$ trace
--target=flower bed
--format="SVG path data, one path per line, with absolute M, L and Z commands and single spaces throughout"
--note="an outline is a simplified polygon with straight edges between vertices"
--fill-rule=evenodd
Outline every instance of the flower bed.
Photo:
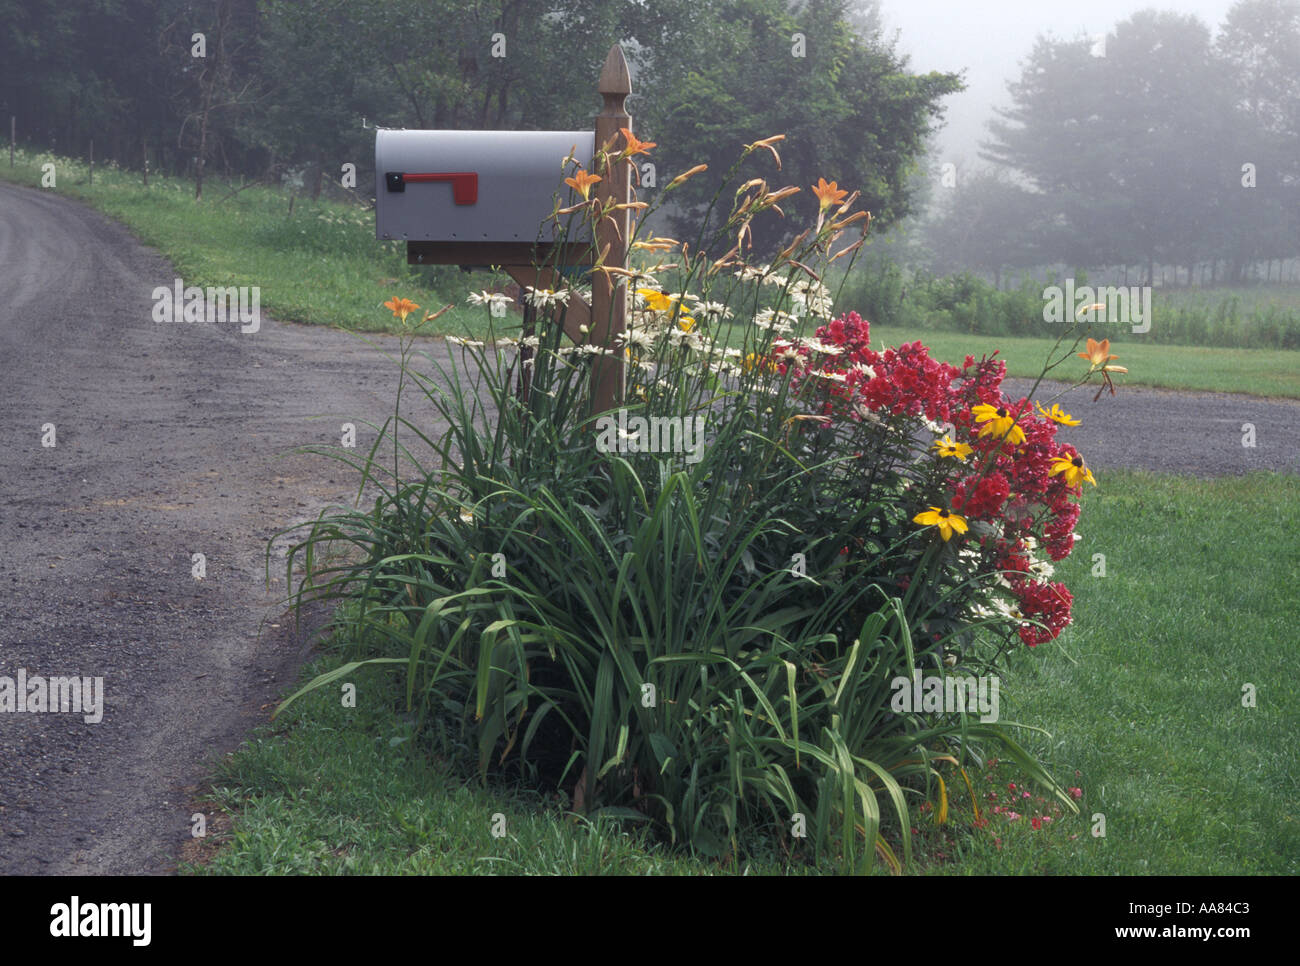
M 450 365 L 417 366 L 407 344 L 402 377 L 425 394 L 451 429 L 435 440 L 396 413 L 383 439 L 392 443 L 391 469 L 373 451 L 353 462 L 376 497 L 373 511 L 343 510 L 315 522 L 289 556 L 309 564 L 297 600 L 346 596 L 360 601 L 351 665 L 308 686 L 336 681 L 360 663 L 391 663 L 405 670 L 408 698 L 444 752 L 473 761 L 483 777 L 504 771 L 563 791 L 574 810 L 651 823 L 670 839 L 712 856 L 778 848 L 793 856 L 832 854 L 846 870 L 908 867 L 912 809 L 944 799 L 938 764 L 981 760 L 992 747 L 1068 809 L 1075 804 L 998 722 L 964 707 L 898 707 L 895 683 L 922 673 L 972 680 L 998 674 L 1008 648 L 1052 640 L 1070 623 L 1070 592 L 1052 577 L 1051 563 L 1071 552 L 1082 486 L 1096 483 L 1079 453 L 1056 433 L 1076 422 L 1048 401 L 1005 398 L 997 353 L 958 367 L 932 359 L 920 343 L 874 349 L 867 322 L 851 311 L 832 317 L 829 266 L 857 251 L 868 218 L 835 183 L 818 182 L 816 222 L 763 265 L 746 256 L 751 220 L 798 193 L 751 177 L 724 206 L 721 189 L 694 245 L 663 238 L 638 239 L 630 326 L 609 344 L 572 343 L 563 332 L 568 292 L 529 292 L 539 317 L 534 331 L 453 343 Z M 592 413 L 591 360 L 612 354 L 628 363 L 628 393 L 618 412 Z M 605 217 L 589 172 L 574 172 L 562 216 Z M 1089 341 L 1087 377 L 1112 373 L 1106 344 Z M 330 567 L 311 566 L 319 548 L 351 545 Z M 419 305 L 394 298 L 392 312 L 417 327 Z M 773 137 L 747 146 L 742 156 L 779 154 Z M 597 163 L 654 147 L 632 140 Z M 488 309 L 504 296 L 484 291 L 473 300 Z M 427 444 L 434 460 L 422 467 L 412 451 Z M 686 426 L 703 431 L 702 441 L 682 438 Z

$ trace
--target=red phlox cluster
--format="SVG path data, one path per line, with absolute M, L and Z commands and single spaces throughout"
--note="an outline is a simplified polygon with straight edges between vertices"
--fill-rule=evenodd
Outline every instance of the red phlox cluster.
M 782 374 L 791 366 L 792 391 L 814 376 L 830 376 L 817 382 L 824 414 L 859 420 L 864 412 L 880 417 L 910 416 L 952 425 L 954 441 L 967 443 L 973 451 L 968 461 L 951 460 L 953 474 L 948 480 L 948 507 L 969 519 L 999 524 L 1000 536 L 980 537 L 1001 571 L 1005 570 L 1022 617 L 1045 625 L 1021 624 L 1020 636 L 1029 647 L 1056 637 L 1069 622 L 1072 597 L 1063 584 L 1039 579 L 1031 573 L 1030 539 L 1039 540 L 1052 560 L 1061 560 L 1071 552 L 1078 515 L 1077 489 L 1066 484 L 1062 475 L 1050 476 L 1051 462 L 1060 455 L 1074 456 L 1074 447 L 1056 441 L 1057 423 L 1036 414 L 1029 399 L 1010 400 L 1001 389 L 1007 366 L 995 354 L 978 360 L 968 354 L 961 369 L 933 359 L 919 340 L 879 352 L 869 347 L 869 323 L 851 311 L 816 330 L 817 341 L 838 351 L 819 353 L 805 344 L 782 341 L 774 346 L 772 357 Z M 1025 439 L 1017 444 L 1006 434 L 979 434 L 984 425 L 976 421 L 972 408 L 982 404 L 1001 408 L 1014 418 Z

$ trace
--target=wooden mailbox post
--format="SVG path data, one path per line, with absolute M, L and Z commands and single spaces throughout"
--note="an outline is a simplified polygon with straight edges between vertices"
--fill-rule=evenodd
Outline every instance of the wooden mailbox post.
M 377 237 L 406 240 L 409 264 L 454 264 L 464 266 L 499 266 L 521 286 L 558 291 L 567 286 L 557 267 L 593 265 L 593 239 L 538 241 L 537 229 L 551 208 L 552 193 L 563 177 L 560 164 L 573 140 L 586 139 L 593 144 L 590 158 L 577 157 L 589 171 L 593 157 L 605 146 L 613 157 L 620 152 L 623 128 L 632 129 L 624 101 L 631 92 L 630 72 L 620 45 L 611 47 L 597 84 L 604 103 L 591 132 L 492 132 L 378 131 L 376 137 Z M 630 208 L 612 211 L 595 226 L 594 249 L 603 256 L 591 279 L 591 306 L 575 293 L 568 303 L 563 329 L 572 339 L 615 351 L 592 356 L 593 412 L 609 411 L 623 400 L 626 367 L 617 341 L 626 328 L 628 294 L 626 274 L 599 270 L 605 266 L 626 272 L 631 228 Z M 594 194 L 600 206 L 629 203 L 631 195 L 631 160 L 625 159 L 600 173 Z

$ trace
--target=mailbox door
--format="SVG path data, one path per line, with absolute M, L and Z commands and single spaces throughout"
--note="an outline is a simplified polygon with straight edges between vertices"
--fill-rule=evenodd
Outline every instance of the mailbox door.
M 558 190 L 561 207 L 569 205 L 572 195 L 562 179 L 572 174 L 573 166 L 561 164 L 571 153 L 588 171 L 595 148 L 593 131 L 535 132 L 380 130 L 376 132 L 376 229 L 379 240 L 533 243 L 555 241 L 559 229 L 549 220 Z M 568 241 L 587 241 L 591 234 L 580 217 L 561 216 L 561 224 L 571 224 L 574 234 Z

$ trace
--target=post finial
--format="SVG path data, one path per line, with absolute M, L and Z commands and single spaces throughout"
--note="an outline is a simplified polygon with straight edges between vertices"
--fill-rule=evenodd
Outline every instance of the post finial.
M 605 96 L 607 103 L 615 97 L 619 101 L 631 93 L 631 81 L 629 68 L 624 54 L 619 44 L 615 44 L 610 49 L 601 71 L 598 82 L 598 92 Z

